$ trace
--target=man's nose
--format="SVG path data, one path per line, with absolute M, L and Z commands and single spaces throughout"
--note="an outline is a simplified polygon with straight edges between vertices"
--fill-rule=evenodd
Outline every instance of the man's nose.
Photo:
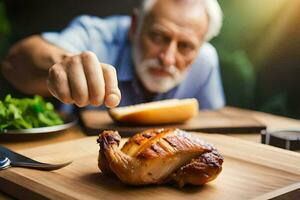
M 171 42 L 163 48 L 159 55 L 159 59 L 162 65 L 164 66 L 168 66 L 175 65 L 176 63 L 176 56 L 177 46 L 175 42 Z

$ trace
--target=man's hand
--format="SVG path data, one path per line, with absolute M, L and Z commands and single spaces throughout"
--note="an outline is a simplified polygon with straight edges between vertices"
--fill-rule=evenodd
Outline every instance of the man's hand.
M 121 98 L 121 94 L 119 89 L 116 71 L 114 67 L 110 65 L 101 63 L 98 60 L 96 56 L 93 52 L 85 52 L 78 55 L 65 57 L 61 63 L 54 64 L 49 70 L 48 80 L 47 80 L 49 92 L 54 96 L 64 103 L 73 103 L 80 107 L 86 106 L 90 104 L 97 106 L 104 103 L 108 107 L 114 107 L 118 105 Z

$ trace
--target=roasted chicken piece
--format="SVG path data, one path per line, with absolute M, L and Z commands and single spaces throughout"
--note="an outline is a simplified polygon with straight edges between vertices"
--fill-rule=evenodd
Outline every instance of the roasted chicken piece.
M 215 179 L 222 169 L 223 158 L 213 146 L 203 141 L 198 137 L 182 130 L 176 129 L 150 129 L 137 134 L 130 138 L 120 150 L 119 145 L 121 138 L 117 131 L 103 131 L 99 136 L 100 151 L 99 152 L 98 165 L 101 171 L 105 174 L 115 173 L 124 183 L 135 185 L 158 184 L 170 182 L 176 183 L 180 188 L 186 184 L 201 185 Z

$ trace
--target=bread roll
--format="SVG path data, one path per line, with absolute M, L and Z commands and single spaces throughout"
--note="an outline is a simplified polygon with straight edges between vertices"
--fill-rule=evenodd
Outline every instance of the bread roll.
M 164 100 L 147 103 L 140 104 L 129 106 L 113 108 L 108 111 L 113 120 L 123 123 L 132 124 L 153 125 L 158 124 L 162 124 L 181 123 L 197 115 L 199 107 L 197 99 L 193 98 L 188 99 L 176 99 Z

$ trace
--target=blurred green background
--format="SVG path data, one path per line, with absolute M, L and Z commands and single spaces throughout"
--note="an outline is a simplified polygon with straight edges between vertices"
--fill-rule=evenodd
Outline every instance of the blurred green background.
M 221 72 L 226 98 L 228 105 L 268 112 L 295 118 L 300 118 L 300 81 L 299 77 L 300 71 L 300 0 L 295 0 L 219 0 L 224 13 L 224 24 L 221 34 L 211 42 L 217 48 L 220 58 Z M 89 14 L 101 16 L 112 14 L 129 14 L 133 6 L 138 4 L 138 0 L 112 0 L 108 2 L 103 0 L 66 0 L 62 1 L 56 0 L 49 1 L 43 0 L 38 1 L 32 0 L 0 0 L 0 59 L 4 56 L 10 44 L 29 35 L 51 30 L 61 30 L 75 16 L 81 14 Z
M 219 1 L 224 13 L 224 25 L 220 36 L 214 39 L 212 43 L 216 46 L 219 52 L 223 82 L 228 105 L 243 107 L 272 113 L 296 118 L 300 118 L 300 90 L 298 86 L 300 82 L 299 76 L 300 72 L 300 1 L 298 0 L 242 0 L 227 0 L 225 1 Z

